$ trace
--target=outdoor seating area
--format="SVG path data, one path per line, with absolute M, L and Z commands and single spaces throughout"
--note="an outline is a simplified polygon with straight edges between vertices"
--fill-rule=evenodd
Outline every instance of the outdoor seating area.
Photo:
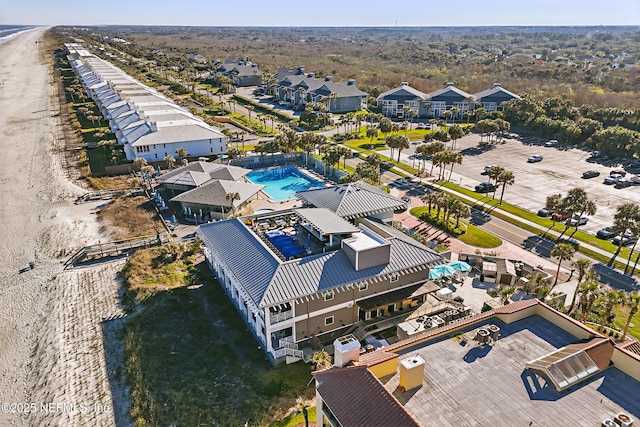
M 264 234 L 267 240 L 272 243 L 275 248 L 284 256 L 285 260 L 288 260 L 297 257 L 306 253 L 307 251 L 295 241 L 293 237 L 280 230 L 268 231 Z

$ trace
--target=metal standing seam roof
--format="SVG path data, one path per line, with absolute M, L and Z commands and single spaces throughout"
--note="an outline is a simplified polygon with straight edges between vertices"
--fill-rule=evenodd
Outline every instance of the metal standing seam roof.
M 280 264 L 279 259 L 244 225 L 240 219 L 236 218 L 231 220 L 219 221 L 202 225 L 197 228 L 196 232 L 206 246 L 210 248 L 215 248 L 215 251 L 241 284 L 257 307 Z
M 343 251 L 339 250 L 305 257 L 285 262 L 280 261 L 262 241 L 237 218 L 203 225 L 197 229 L 197 233 L 206 245 L 219 255 L 234 274 L 258 308 L 288 302 L 327 290 L 380 276 L 405 270 L 414 271 L 426 270 L 431 266 L 442 263 L 442 257 L 428 249 L 394 238 L 389 239 L 391 246 L 390 262 L 358 271 L 356 271 Z
M 412 100 L 416 98 L 416 97 L 426 101 L 430 97 L 426 94 L 408 85 L 402 85 L 402 86 L 392 89 L 381 94 L 377 97 L 377 101 L 388 100 Z
M 299 198 L 305 202 L 318 208 L 326 208 L 334 212 L 340 217 L 349 219 L 367 216 L 374 214 L 408 208 L 406 203 L 375 187 L 362 181 L 357 182 L 316 189 L 309 190 L 296 193 Z
M 316 229 L 320 231 L 323 235 L 342 234 L 350 234 L 360 231 L 357 227 L 339 217 L 331 211 L 325 208 L 304 208 L 302 209 L 295 209 L 293 210 L 297 215 L 306 220 Z
M 445 87 L 428 94 L 431 100 L 435 100 L 433 99 L 442 96 L 446 97 L 450 96 L 450 92 L 458 96 L 463 100 L 467 98 L 472 97 L 472 95 L 467 93 L 456 87 L 452 85 L 448 85 Z
M 194 123 L 194 124 L 175 126 L 158 127 L 158 131 L 143 134 L 136 138 L 128 138 L 128 141 L 134 146 L 141 146 L 157 144 L 162 144 L 181 143 L 187 141 L 199 141 L 213 139 L 225 139 L 224 134 L 208 126 Z
M 514 99 L 522 99 L 518 95 L 505 89 L 501 86 L 495 86 L 485 90 L 472 95 L 476 101 L 481 102 L 483 98 L 488 97 L 500 92 Z
M 221 179 L 233 181 L 236 181 L 246 175 L 251 170 L 235 166 L 215 163 L 196 161 L 198 162 L 190 162 L 188 165 L 179 167 L 165 174 L 158 178 L 158 182 L 170 182 L 169 179 L 186 171 L 201 172 L 207 174 L 210 179 Z
M 194 187 L 198 187 L 211 180 L 211 177 L 207 174 L 203 172 L 194 171 L 188 170 L 184 170 L 177 174 L 173 174 L 168 177 L 160 177 L 164 179 L 159 179 L 159 182 L 166 184 L 180 185 L 185 186 Z
M 425 270 L 425 280 L 427 275 L 426 270 L 431 266 L 441 263 L 442 257 L 425 247 L 422 248 L 395 238 L 390 238 L 390 259 L 388 263 L 383 264 L 356 271 L 344 252 L 339 250 L 323 254 L 314 255 L 282 263 L 274 276 L 259 305 L 266 306 L 282 303 L 360 281 L 367 280 L 379 276 L 407 270 L 414 271 Z

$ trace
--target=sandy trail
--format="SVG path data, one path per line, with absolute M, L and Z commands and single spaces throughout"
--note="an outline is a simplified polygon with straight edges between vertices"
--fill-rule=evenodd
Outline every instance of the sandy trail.
M 101 234 L 95 216 L 90 214 L 92 205 L 74 205 L 73 200 L 84 191 L 66 179 L 60 161 L 64 142 L 58 115 L 56 88 L 51 68 L 42 59 L 39 50 L 43 29 L 24 33 L 0 46 L 0 149 L 4 162 L 0 170 L 0 274 L 0 425 L 126 425 L 124 394 L 119 391 L 117 378 L 110 384 L 106 360 L 113 359 L 117 353 L 117 340 L 102 337 L 112 335 L 110 322 L 102 322 L 103 318 L 116 317 L 121 313 L 117 296 L 119 287 L 115 277 L 118 265 L 99 266 L 81 270 L 62 271 L 62 255 L 86 242 L 109 238 Z M 36 261 L 34 270 L 25 269 L 31 261 Z M 94 404 L 110 409 L 96 412 Z M 111 388 L 118 391 L 114 399 Z

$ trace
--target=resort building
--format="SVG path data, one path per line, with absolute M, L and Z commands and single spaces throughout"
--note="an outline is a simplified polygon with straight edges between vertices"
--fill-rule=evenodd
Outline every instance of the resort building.
M 519 96 L 503 88 L 499 83 L 495 83 L 492 88 L 472 95 L 455 87 L 454 83 L 447 83 L 445 87 L 436 91 L 427 94 L 409 86 L 408 82 L 403 82 L 400 86 L 379 95 L 377 99 L 377 106 L 381 108 L 381 113 L 386 116 L 401 119 L 405 119 L 413 117 L 426 118 L 440 118 L 447 111 L 457 108 L 454 119 L 464 118 L 465 112 L 481 106 L 488 111 L 500 110 L 502 102 L 520 98 Z
M 386 116 L 401 119 L 407 117 L 411 117 L 412 113 L 416 117 L 427 117 L 429 113 L 427 103 L 428 95 L 410 86 L 408 82 L 402 82 L 401 86 L 380 94 L 377 98 L 377 106 L 381 109 L 381 113 Z
M 203 252 L 214 274 L 263 350 L 272 362 L 294 361 L 303 358 L 303 349 L 319 344 L 327 343 L 371 319 L 388 319 L 407 314 L 425 300 L 427 294 L 440 288 L 429 281 L 429 268 L 445 263 L 442 257 L 406 235 L 381 223 L 362 218 L 350 223 L 327 208 L 301 208 L 253 215 L 205 224 L 198 227 L 197 233 L 203 242 Z
M 510 426 L 599 425 L 608 427 L 631 426 L 640 416 L 640 347 L 636 340 L 619 343 L 534 299 L 518 301 L 496 309 L 461 319 L 453 319 L 442 325 L 431 325 L 418 335 L 374 351 L 363 353 L 358 339 L 349 335 L 334 340 L 334 367 L 313 374 L 316 381 L 317 424 L 334 426 L 451 426 L 474 425 Z
M 247 182 L 246 176 L 251 170 L 231 165 L 201 161 L 189 162 L 187 164 L 171 170 L 157 178 L 158 183 L 164 188 L 176 192 L 185 192 L 201 186 L 206 183 L 212 180 L 221 180 L 241 182 Z
M 297 197 L 307 206 L 329 209 L 341 218 L 348 220 L 353 220 L 357 218 L 371 218 L 389 224 L 393 221 L 393 212 L 407 210 L 407 203 L 364 181 L 351 182 L 324 188 L 312 189 L 296 193 Z
M 334 82 L 332 76 L 327 76 L 323 78 L 316 78 L 314 73 L 304 73 L 304 66 L 296 69 L 280 69 L 276 77 L 277 81 L 272 86 L 271 90 L 277 100 L 287 104 L 297 110 L 303 110 L 307 104 L 315 106 L 322 104 L 329 113 L 342 113 L 355 111 L 366 108 L 369 94 L 357 88 L 356 81 L 352 79 L 346 82 Z M 286 74 L 289 70 L 293 74 Z
M 127 75 L 124 71 L 84 50 L 76 50 L 68 47 L 70 64 L 78 75 L 88 96 L 93 99 L 116 137 L 117 142 L 122 145 L 127 159 L 132 160 L 142 158 L 150 162 L 161 161 L 167 156 L 175 156 L 180 149 L 185 150 L 189 156 L 204 156 L 219 155 L 226 152 L 226 138 L 223 133 L 207 124 L 200 118 L 193 115 L 163 95 Z
M 263 72 L 258 68 L 258 64 L 251 62 L 248 57 L 243 57 L 241 58 L 229 58 L 214 71 L 214 73 L 221 73 L 231 78 L 235 86 L 239 87 L 254 86 L 262 85 L 262 78 Z
M 498 83 L 494 83 L 491 88 L 473 95 L 476 104 L 480 104 L 487 112 L 501 110 L 501 103 L 516 99 L 521 99 L 519 96 L 505 89 Z

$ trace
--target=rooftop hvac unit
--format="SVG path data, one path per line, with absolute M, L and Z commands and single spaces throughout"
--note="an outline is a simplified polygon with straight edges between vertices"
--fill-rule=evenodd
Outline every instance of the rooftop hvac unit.
M 476 333 L 475 340 L 482 344 L 488 343 L 490 337 L 490 333 L 487 329 L 481 328 Z
M 489 325 L 488 328 L 491 340 L 495 342 L 496 341 L 497 341 L 500 334 L 500 329 L 498 326 L 494 325 Z
M 425 360 L 417 354 L 415 356 L 405 359 L 400 362 L 400 372 L 399 387 L 402 392 L 421 386 L 423 381 Z
M 616 424 L 622 427 L 632 427 L 634 423 L 634 420 L 628 415 L 624 413 L 620 413 L 615 416 L 614 420 Z
M 606 419 L 601 422 L 601 427 L 618 427 L 618 426 L 613 420 L 609 419 Z

